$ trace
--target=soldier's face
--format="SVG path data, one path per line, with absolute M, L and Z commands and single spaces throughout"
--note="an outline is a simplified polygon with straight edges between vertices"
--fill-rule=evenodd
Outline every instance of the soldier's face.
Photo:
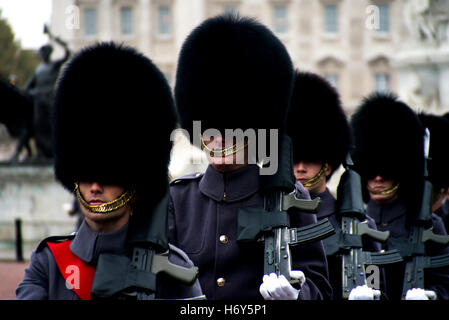
M 210 153 L 206 151 L 206 155 L 209 162 L 215 169 L 221 172 L 228 172 L 236 170 L 244 166 L 248 163 L 247 147 L 245 147 L 233 154 L 226 156 L 221 157 L 216 155 L 212 157 Z M 205 140 L 204 143 L 210 150 L 219 151 L 233 146 L 235 142 L 234 140 L 228 141 L 221 137 L 212 137 L 208 140 Z
M 86 221 L 91 228 L 95 231 L 108 232 L 116 230 L 125 224 L 129 219 L 131 208 L 129 204 L 128 205 L 106 214 L 92 212 L 82 205 L 80 207 L 84 214 Z M 80 182 L 79 185 L 80 193 L 89 205 L 94 206 L 102 205 L 102 204 L 113 201 L 122 195 L 125 190 L 123 187 L 116 185 L 107 185 L 96 182 Z
M 296 179 L 303 184 L 309 180 L 317 175 L 323 166 L 322 162 L 317 162 L 301 161 L 298 163 L 294 164 L 294 172 Z M 311 186 L 305 188 L 312 194 L 316 194 L 324 192 L 326 189 L 326 180 L 327 179 L 323 178 L 315 184 Z M 325 174 L 327 177 L 330 173 L 331 170 L 329 166 Z
M 398 194 L 398 189 L 390 193 L 384 194 L 378 192 L 381 192 L 390 189 L 395 185 L 395 181 L 392 179 L 386 179 L 379 175 L 375 177 L 367 180 L 367 188 L 369 192 L 371 199 L 375 202 L 380 204 L 385 203 L 393 202 L 397 198 Z

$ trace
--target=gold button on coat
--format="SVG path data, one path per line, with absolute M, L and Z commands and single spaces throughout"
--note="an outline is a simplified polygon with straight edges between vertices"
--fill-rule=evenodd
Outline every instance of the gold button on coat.
M 219 287 L 223 287 L 224 286 L 226 281 L 225 280 L 224 278 L 218 278 L 217 280 L 217 284 Z
M 227 243 L 228 243 L 228 237 L 226 235 L 222 235 L 219 237 L 219 241 L 224 244 Z

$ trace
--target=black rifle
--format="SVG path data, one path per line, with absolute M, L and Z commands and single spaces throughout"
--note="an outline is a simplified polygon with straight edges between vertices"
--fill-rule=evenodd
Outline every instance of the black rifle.
M 424 270 L 430 268 L 437 268 L 449 265 L 449 254 L 437 256 L 426 256 L 425 242 L 430 241 L 441 244 L 449 244 L 449 236 L 439 235 L 433 233 L 433 227 L 428 228 L 432 223 L 431 217 L 432 213 L 432 195 L 433 187 L 428 178 L 428 169 L 427 171 L 428 162 L 432 160 L 429 157 L 430 133 L 426 128 L 425 144 L 424 180 L 424 189 L 421 207 L 417 218 L 409 233 L 409 238 L 405 241 L 396 240 L 394 244 L 400 249 L 402 255 L 406 261 L 402 294 L 402 299 L 405 299 L 408 290 L 415 288 L 419 288 L 424 289 L 425 282 L 424 275 Z
M 291 279 L 290 273 L 291 269 L 291 263 L 290 246 L 295 246 L 321 240 L 333 234 L 334 230 L 330 222 L 326 219 L 318 223 L 300 228 L 290 228 L 290 218 L 288 212 L 292 207 L 305 212 L 317 212 L 322 201 L 318 198 L 311 200 L 301 200 L 296 198 L 295 187 L 295 178 L 293 174 L 293 163 L 291 141 L 288 136 L 283 136 L 279 154 L 279 164 L 277 172 L 273 175 L 261 176 L 261 188 L 264 195 L 264 208 L 259 207 L 241 208 L 238 214 L 238 241 L 245 241 L 264 240 L 264 274 L 271 274 L 284 275 L 290 283 L 297 283 L 298 279 Z
M 187 268 L 172 264 L 168 259 L 167 225 L 168 191 L 166 195 L 154 209 L 151 215 L 142 214 L 133 216 L 129 226 L 128 244 L 132 251 L 132 256 L 111 254 L 100 254 L 91 291 L 93 298 L 108 298 L 150 300 L 155 298 L 157 277 L 158 273 L 164 273 L 186 284 L 192 284 L 198 276 L 198 267 Z M 192 299 L 200 299 L 205 297 L 192 297 Z
M 345 171 L 340 180 L 337 191 L 337 208 L 336 216 L 341 218 L 342 223 L 341 228 L 337 230 L 335 235 L 323 241 L 328 256 L 336 254 L 341 254 L 342 258 L 342 297 L 347 299 L 350 293 L 355 287 L 360 286 L 367 285 L 365 270 L 365 266 L 370 265 L 381 265 L 394 263 L 402 261 L 401 255 L 398 250 L 393 250 L 385 252 L 363 252 L 362 236 L 366 236 L 378 241 L 386 241 L 389 236 L 389 231 L 383 232 L 370 228 L 367 223 L 365 208 L 363 202 L 361 180 L 360 175 L 352 169 L 353 164 L 349 153 L 345 165 Z

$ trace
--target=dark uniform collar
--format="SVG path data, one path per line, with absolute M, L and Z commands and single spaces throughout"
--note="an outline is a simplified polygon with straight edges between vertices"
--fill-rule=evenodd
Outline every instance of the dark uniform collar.
M 389 225 L 392 221 L 397 219 L 401 217 L 406 214 L 406 207 L 401 201 L 397 200 L 391 203 L 382 204 L 378 204 L 370 200 L 367 207 L 367 215 L 374 219 L 377 225 Z
M 334 197 L 331 193 L 327 187 L 324 192 L 316 194 L 311 194 L 311 198 L 314 199 L 318 197 L 321 199 L 321 206 L 319 212 L 316 214 L 318 219 L 321 219 L 329 216 L 335 213 L 335 203 L 336 201 Z
M 217 201 L 224 201 L 229 202 L 238 201 L 254 194 L 259 190 L 259 176 L 260 168 L 256 165 L 250 164 L 233 172 L 223 173 L 219 172 L 210 165 L 208 167 L 199 184 L 200 191 L 205 195 Z
M 126 239 L 128 227 L 128 223 L 118 230 L 108 233 L 98 233 L 90 229 L 85 220 L 84 220 L 71 243 L 70 246 L 71 251 L 82 260 L 87 263 L 96 264 L 98 258 L 101 253 L 105 253 L 124 254 L 126 251 Z

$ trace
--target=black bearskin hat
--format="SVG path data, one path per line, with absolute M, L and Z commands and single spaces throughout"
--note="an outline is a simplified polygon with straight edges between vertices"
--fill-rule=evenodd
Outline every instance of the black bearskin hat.
M 446 113 L 442 115 L 442 116 L 447 119 L 449 120 L 449 112 Z
M 223 135 L 224 129 L 280 129 L 284 126 L 293 84 L 293 68 L 291 60 L 285 47 L 277 37 L 266 27 L 253 19 L 230 14 L 210 18 L 194 29 L 183 44 L 179 58 L 176 78 L 175 97 L 182 127 L 188 131 L 192 140 L 192 121 L 201 121 L 201 131 L 212 128 L 219 130 Z
M 33 102 L 30 96 L 9 83 L 0 81 L 0 110 L 1 108 L 0 117 L 0 123 L 5 125 L 10 135 L 16 138 L 20 136 L 24 130 L 28 130 L 32 123 L 33 113 Z
M 293 160 L 295 164 L 301 161 L 317 161 L 328 162 L 331 166 L 332 170 L 331 175 L 345 160 L 349 149 L 351 137 L 349 123 L 342 107 L 338 92 L 332 87 L 330 83 L 320 76 L 312 73 L 296 71 L 296 74 L 290 109 L 287 119 L 287 134 L 291 137 L 293 146 Z
M 419 117 L 424 128 L 428 128 L 430 133 L 430 162 L 428 166 L 429 179 L 433 186 L 434 191 L 438 192 L 442 188 L 449 188 L 449 167 L 448 169 L 449 159 L 448 146 L 447 142 L 449 139 L 449 121 L 446 117 L 429 114 L 421 113 L 420 112 Z
M 108 42 L 87 47 L 73 57 L 66 65 L 57 84 L 54 113 L 55 176 L 68 190 L 73 190 L 75 181 L 96 181 L 101 183 L 135 187 L 140 196 L 149 197 L 153 200 L 158 200 L 165 194 L 168 187 L 168 164 L 172 145 L 170 135 L 176 124 L 174 103 L 170 88 L 164 76 L 150 60 L 132 48 Z
M 357 170 L 361 176 L 363 186 L 366 186 L 367 180 L 379 175 L 386 179 L 392 179 L 399 182 L 399 196 L 409 209 L 412 215 L 416 215 L 421 205 L 424 180 L 424 130 L 416 113 L 408 106 L 391 93 L 375 93 L 365 99 L 351 119 L 355 148 L 352 155 Z M 364 190 L 366 202 L 369 198 L 368 193 Z

